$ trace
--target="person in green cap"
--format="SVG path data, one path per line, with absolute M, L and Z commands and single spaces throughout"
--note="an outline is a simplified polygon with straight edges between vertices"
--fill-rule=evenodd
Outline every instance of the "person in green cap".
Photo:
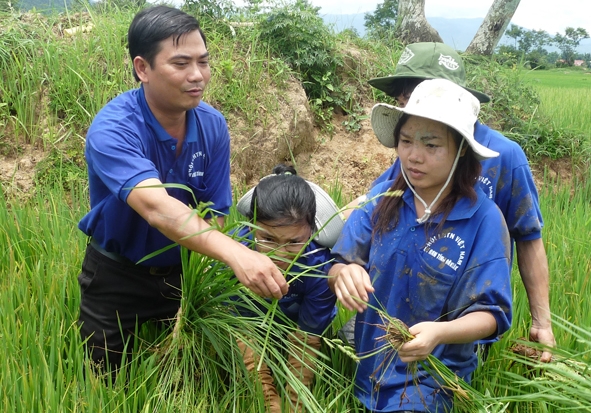
M 538 194 L 527 159 L 521 147 L 498 132 L 476 120 L 474 134 L 477 142 L 495 151 L 499 152 L 501 156 L 482 161 L 482 172 L 478 179 L 478 184 L 489 198 L 494 200 L 502 212 L 508 227 L 512 241 L 515 245 L 519 271 L 527 293 L 532 321 L 529 338 L 550 348 L 555 346 L 555 339 L 552 329 L 549 302 L 549 273 L 546 253 L 541 234 L 543 222 L 538 200 Z M 458 53 L 450 47 L 441 43 L 427 42 L 410 44 L 404 50 L 398 62 L 393 75 L 369 80 L 370 85 L 395 98 L 399 107 L 404 107 L 416 86 L 426 79 L 447 79 L 469 91 L 482 103 L 490 102 L 490 97 L 485 94 L 466 87 L 466 74 L 463 62 Z M 400 172 L 400 164 L 397 159 L 393 165 L 372 183 L 372 188 L 379 183 L 393 180 Z M 384 112 L 383 108 L 391 105 L 379 104 L 372 109 L 372 128 Z M 353 323 L 349 322 L 342 331 L 348 341 L 352 342 Z M 366 199 L 365 194 L 350 203 L 346 216 Z M 551 361 L 552 353 L 547 349 L 542 354 L 540 360 L 544 362 Z M 390 140 L 377 137 L 384 146 L 391 147 Z

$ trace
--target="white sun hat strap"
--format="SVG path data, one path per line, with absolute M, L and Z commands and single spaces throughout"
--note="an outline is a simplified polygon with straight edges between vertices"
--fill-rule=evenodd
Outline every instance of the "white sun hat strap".
M 410 183 L 403 168 L 400 169 L 404 179 L 416 198 L 422 203 L 425 208 L 424 215 L 420 218 L 417 219 L 417 223 L 422 224 L 430 218 L 432 212 L 431 207 L 436 204 L 440 197 L 443 192 L 448 185 L 454 173 L 463 147 L 464 139 L 462 139 L 452 167 L 446 181 L 435 198 L 428 207 L 426 202 L 419 196 L 413 187 Z

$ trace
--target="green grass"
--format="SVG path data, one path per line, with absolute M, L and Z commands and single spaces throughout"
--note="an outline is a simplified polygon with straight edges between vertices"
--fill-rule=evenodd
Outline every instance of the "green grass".
M 244 375 L 232 359 L 230 335 L 258 331 L 248 324 L 220 315 L 217 320 L 187 318 L 180 342 L 172 342 L 169 333 L 144 328 L 127 373 L 128 381 L 121 380 L 109 386 L 91 374 L 85 361 L 76 323 L 79 301 L 78 275 L 86 239 L 75 225 L 88 208 L 82 149 L 85 131 L 95 113 L 113 96 L 136 85 L 131 76 L 124 38 L 133 10 L 93 10 L 84 18 L 79 15 L 36 17 L 31 22 L 3 13 L 0 35 L 0 154 L 17 154 L 24 143 L 51 149 L 49 158 L 39 166 L 39 187 L 28 201 L 7 200 L 0 194 L 0 392 L 0 410 L 10 412 L 135 412 L 221 411 L 258 412 L 261 406 L 255 384 L 242 381 Z M 485 122 L 505 126 L 504 132 L 519 141 L 531 158 L 572 156 L 588 162 L 591 121 L 587 76 L 578 71 L 565 75 L 565 70 L 520 73 L 491 62 L 470 59 L 467 66 L 470 85 L 495 97 L 482 111 Z M 589 308 L 591 262 L 588 245 L 591 232 L 591 183 L 585 170 L 573 188 L 568 183 L 545 180 L 540 196 L 546 224 L 544 234 L 551 275 L 551 308 L 561 320 L 554 327 L 561 355 L 589 366 L 591 319 Z M 205 21 L 212 61 L 213 78 L 206 100 L 223 111 L 244 134 L 253 137 L 252 153 L 243 147 L 233 153 L 232 168 L 243 169 L 249 166 L 241 157 L 258 163 L 261 155 L 255 144 L 258 134 L 273 126 L 283 91 L 299 74 L 271 52 L 255 27 L 238 28 L 233 36 L 226 25 Z M 577 369 L 575 374 L 587 380 L 575 380 L 571 369 L 563 374 L 566 384 L 555 378 L 561 372 L 551 371 L 532 384 L 526 363 L 506 353 L 513 340 L 528 333 L 530 318 L 524 287 L 514 270 L 515 309 L 513 329 L 493 347 L 490 359 L 479 368 L 473 384 L 480 392 L 489 392 L 510 403 L 510 412 L 556 412 L 573 407 L 574 396 L 566 390 L 589 393 L 589 371 Z M 336 50 L 359 50 L 358 68 L 343 69 L 340 91 L 351 98 L 351 107 L 387 98 L 369 87 L 365 80 L 390 73 L 401 49 L 365 39 L 338 37 Z M 351 389 L 355 363 L 340 350 L 338 341 L 327 341 L 323 348 L 327 357 L 307 403 L 311 410 L 332 412 L 359 411 Z M 75 26 L 89 21 L 99 28 L 92 34 L 69 39 L 60 36 L 60 28 Z M 186 263 L 196 270 L 210 268 L 212 277 L 224 270 L 205 261 Z M 338 182 L 326 183 L 339 206 L 346 203 Z M 194 363 L 207 364 L 206 383 L 192 375 Z M 195 288 L 191 296 L 207 302 L 210 292 Z M 290 379 L 279 362 L 275 364 L 281 384 Z M 211 356 L 216 341 L 223 350 L 218 358 Z M 534 87 L 542 101 L 539 106 L 530 87 Z M 348 316 L 342 309 L 335 326 Z M 579 405 L 591 409 L 589 401 L 581 400 Z M 229 220 L 241 219 L 234 211 Z M 208 311 L 215 313 L 214 299 Z M 151 341 L 161 346 L 156 353 Z M 331 110 L 323 112 L 330 121 Z
M 591 94 L 584 92 L 591 89 L 591 84 L 589 84 L 586 89 L 580 88 L 574 88 L 543 86 L 535 87 L 538 91 L 541 101 L 540 110 L 543 115 L 553 120 L 558 128 L 573 129 L 582 132 L 589 131 L 591 127 Z
M 263 314 L 252 323 L 232 316 L 223 309 L 223 295 L 236 292 L 224 266 L 194 257 L 187 272 L 203 275 L 193 278 L 187 285 L 183 327 L 176 339 L 168 332 L 144 328 L 133 361 L 127 368 L 127 382 L 120 380 L 110 386 L 92 375 L 85 361 L 76 323 L 79 301 L 79 291 L 76 279 L 84 252 L 85 238 L 75 226 L 87 208 L 84 189 L 66 193 L 59 188 L 39 193 L 28 202 L 9 202 L 0 198 L 0 272 L 4 275 L 0 281 L 0 343 L 3 353 L 0 363 L 0 410 L 14 412 L 137 412 L 222 411 L 259 412 L 257 384 L 247 380 L 233 349 L 232 337 L 253 337 L 262 332 L 258 343 L 264 343 L 269 330 L 256 328 L 256 324 L 267 323 Z M 514 326 L 492 349 L 490 357 L 477 371 L 473 385 L 480 392 L 495 395 L 500 403 L 509 403 L 511 412 L 557 412 L 573 406 L 591 409 L 591 401 L 583 396 L 590 391 L 589 355 L 591 351 L 591 310 L 588 298 L 591 294 L 591 259 L 588 248 L 591 231 L 591 183 L 581 181 L 574 192 L 570 186 L 546 178 L 540 195 L 545 224 L 544 234 L 551 275 L 551 308 L 556 315 L 555 330 L 561 362 L 544 369 L 534 366 L 537 379 L 533 380 L 528 363 L 507 352 L 515 339 L 527 335 L 530 318 L 525 292 L 518 275 L 514 271 Z M 360 411 L 352 393 L 351 378 L 356 366 L 338 347 L 338 341 L 327 341 L 323 347 L 324 359 L 307 403 L 308 411 L 345 412 Z M 273 365 L 280 384 L 291 379 L 280 362 Z M 279 354 L 271 353 L 273 359 L 280 360 Z
M 524 72 L 524 80 L 534 86 L 539 86 L 565 88 L 587 88 L 591 87 L 591 71 L 580 68 L 561 68 L 563 69 L 541 70 L 530 70 Z
M 539 109 L 541 114 L 551 120 L 558 129 L 573 129 L 588 135 L 591 128 L 591 96 L 588 92 L 591 88 L 591 70 L 578 69 L 557 69 L 546 71 L 526 71 L 524 77 L 524 81 L 531 85 L 539 95 L 541 103 Z

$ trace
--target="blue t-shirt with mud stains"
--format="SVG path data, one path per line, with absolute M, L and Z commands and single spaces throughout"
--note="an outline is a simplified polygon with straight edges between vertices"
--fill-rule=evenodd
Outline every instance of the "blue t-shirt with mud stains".
M 216 215 L 227 214 L 232 203 L 232 195 L 230 181 L 230 138 L 226 122 L 222 114 L 204 102 L 200 102 L 199 106 L 186 112 L 186 135 L 180 155 L 176 156 L 177 140 L 168 134 L 153 115 L 145 99 L 143 87 L 120 94 L 99 111 L 87 134 L 85 153 L 88 171 L 91 211 L 79 222 L 79 228 L 108 251 L 122 255 L 134 262 L 173 243 L 158 230 L 152 227 L 126 203 L 131 188 L 149 178 L 157 178 L 163 183 L 183 184 L 189 187 L 192 193 L 182 189 L 166 188 L 169 195 L 192 207 L 197 207 L 199 203 L 211 202 Z M 180 248 L 175 247 L 142 263 L 149 266 L 165 266 L 180 264 Z
M 500 133 L 481 123 L 476 121 L 474 134 L 476 141 L 485 146 L 498 152 L 500 156 L 482 161 L 482 172 L 478 182 L 484 193 L 498 205 L 502 212 L 507 224 L 511 238 L 516 241 L 528 241 L 541 238 L 543 221 L 538 198 L 538 194 L 526 156 L 520 146 Z M 373 182 L 372 187 L 384 181 L 393 181 L 400 172 L 400 162 L 397 158 L 392 166 Z
M 388 190 L 391 183 L 385 182 L 374 187 L 369 195 L 370 201 L 365 206 L 353 211 L 332 251 L 340 262 L 354 262 L 366 267 L 375 291 L 370 297 L 368 309 L 356 317 L 355 333 L 356 351 L 359 356 L 368 355 L 386 343 L 383 338 L 385 331 L 378 326 L 385 322 L 374 308 L 381 309 L 411 326 L 424 321 L 447 321 L 456 319 L 474 311 L 488 311 L 495 317 L 497 324 L 496 336 L 506 331 L 511 324 L 512 292 L 510 278 L 510 239 L 504 219 L 498 207 L 477 187 L 478 200 L 473 204 L 466 198 L 461 199 L 449 214 L 440 232 L 434 232 L 441 216 L 432 217 L 429 227 L 418 223 L 413 194 L 408 188 L 404 193 L 398 224 L 394 228 L 372 238 L 372 214 L 380 198 L 370 199 Z M 401 362 L 391 350 L 360 360 L 356 376 L 356 395 L 367 408 L 375 412 L 400 410 L 419 411 L 443 411 L 450 406 L 452 397 L 421 368 L 415 373 L 408 370 L 408 364 Z M 432 354 L 458 375 L 468 381 L 478 363 L 473 343 L 436 346 Z

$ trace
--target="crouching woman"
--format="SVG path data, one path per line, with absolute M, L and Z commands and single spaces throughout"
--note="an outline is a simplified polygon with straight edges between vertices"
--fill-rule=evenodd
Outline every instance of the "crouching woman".
M 278 302 L 278 307 L 285 316 L 298 326 L 288 339 L 297 351 L 289 351 L 287 365 L 295 376 L 306 386 L 310 385 L 314 376 L 314 362 L 321 344 L 320 336 L 327 328 L 336 314 L 336 297 L 328 287 L 327 274 L 332 264 L 332 256 L 328 247 L 333 245 L 343 226 L 343 221 L 338 215 L 336 205 L 321 188 L 297 175 L 294 168 L 278 164 L 271 175 L 265 177 L 237 203 L 238 210 L 252 221 L 252 227 L 244 227 L 236 235 L 247 245 L 251 246 L 261 253 L 269 254 L 278 268 L 285 271 L 290 290 Z M 267 412 L 281 413 L 281 402 L 270 369 L 263 362 L 257 373 L 263 388 Z M 252 372 L 259 364 L 258 357 L 246 342 L 239 341 L 245 365 Z M 302 404 L 295 389 L 288 385 L 286 390 L 292 409 L 301 410 Z

